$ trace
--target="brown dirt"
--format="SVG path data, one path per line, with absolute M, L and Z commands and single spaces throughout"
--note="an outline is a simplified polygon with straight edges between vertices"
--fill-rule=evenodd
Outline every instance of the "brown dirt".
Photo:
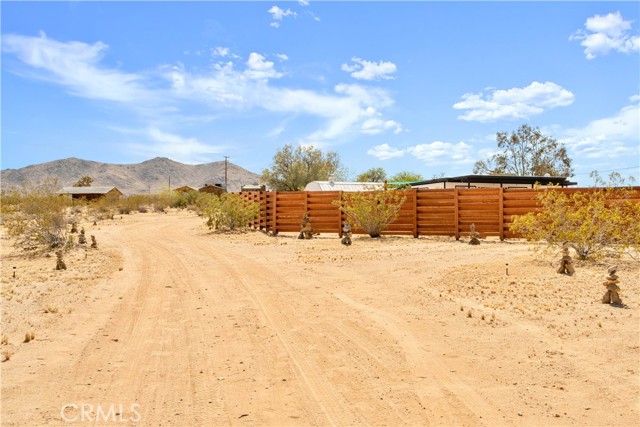
M 2 363 L 2 426 L 71 425 L 217 426 L 434 425 L 611 426 L 638 425 L 640 396 L 640 262 L 627 258 L 616 260 L 625 309 L 601 304 L 607 264 L 591 265 L 576 262 L 576 275 L 569 277 L 555 273 L 560 256 L 536 257 L 523 242 L 485 241 L 478 247 L 446 238 L 356 237 L 348 248 L 334 235 L 299 241 L 294 234 L 270 237 L 258 231 L 245 234 L 212 234 L 197 215 L 173 212 L 168 214 L 138 214 L 83 227 L 98 238 L 99 249 L 76 250 L 65 256 L 67 270 L 55 271 L 55 259 L 14 253 L 5 236 L 2 241 L 2 332 L 8 341 L 1 350 L 11 358 Z M 36 339 L 24 344 L 25 333 L 32 331 Z

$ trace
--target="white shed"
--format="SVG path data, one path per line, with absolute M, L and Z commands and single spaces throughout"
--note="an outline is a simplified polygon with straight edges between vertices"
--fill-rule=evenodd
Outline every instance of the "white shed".
M 378 182 L 343 182 L 321 181 L 312 181 L 306 185 L 304 191 L 337 191 L 354 192 L 380 190 L 384 188 L 384 183 Z

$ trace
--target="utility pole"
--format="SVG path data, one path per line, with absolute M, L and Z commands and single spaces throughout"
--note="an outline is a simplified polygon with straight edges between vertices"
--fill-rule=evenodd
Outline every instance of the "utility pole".
M 224 182 L 225 190 L 229 191 L 228 190 L 228 177 L 227 173 L 228 167 L 228 160 L 229 156 L 224 156 L 225 162 L 225 169 Z

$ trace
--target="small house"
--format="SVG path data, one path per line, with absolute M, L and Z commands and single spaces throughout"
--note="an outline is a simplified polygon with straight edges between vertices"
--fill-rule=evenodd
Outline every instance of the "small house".
M 186 193 L 194 191 L 198 191 L 197 189 L 189 186 L 184 185 L 186 186 L 177 187 L 179 188 L 174 189 L 175 192 L 180 193 Z
M 226 189 L 220 184 L 205 184 L 205 186 L 197 190 L 200 192 L 213 194 L 220 195 L 226 193 Z
M 83 199 L 89 201 L 107 197 L 112 198 L 119 198 L 124 195 L 120 190 L 115 187 L 64 187 L 55 194 L 69 197 L 73 200 Z

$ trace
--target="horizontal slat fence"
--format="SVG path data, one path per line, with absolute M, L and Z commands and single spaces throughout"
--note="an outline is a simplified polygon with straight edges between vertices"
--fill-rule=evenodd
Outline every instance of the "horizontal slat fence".
M 451 236 L 457 238 L 470 235 L 470 224 L 475 224 L 476 231 L 483 236 L 494 236 L 502 239 L 519 237 L 509 230 L 514 216 L 539 211 L 538 193 L 546 189 L 514 189 L 492 188 L 467 189 L 458 188 L 454 189 L 420 189 L 404 190 L 406 197 L 398 218 L 382 233 L 388 235 L 437 236 Z M 333 233 L 342 234 L 342 226 L 345 216 L 333 202 L 337 200 L 343 201 L 343 193 L 338 191 L 331 192 L 241 192 L 245 200 L 260 203 L 260 213 L 250 226 L 254 228 L 272 232 L 300 232 L 302 216 L 308 211 L 314 229 L 320 233 Z M 563 188 L 557 190 L 568 193 L 595 191 L 591 188 Z M 640 204 L 640 187 L 633 187 L 633 201 Z M 364 234 L 363 230 L 353 229 L 355 234 Z

